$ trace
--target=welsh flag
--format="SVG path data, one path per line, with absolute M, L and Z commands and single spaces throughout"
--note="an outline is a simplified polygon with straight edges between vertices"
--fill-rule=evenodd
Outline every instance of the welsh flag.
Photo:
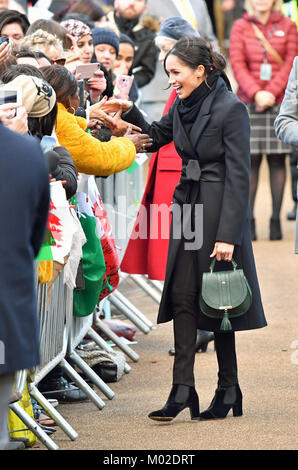
M 49 214 L 48 217 L 46 233 L 45 239 L 41 247 L 38 255 L 35 261 L 44 261 L 53 260 L 53 256 L 52 247 L 56 245 L 56 240 L 58 243 L 61 239 L 61 222 L 59 218 L 53 212 L 56 208 L 54 205 L 52 200 L 50 200 Z
M 104 256 L 100 239 L 102 234 L 99 226 L 93 212 L 91 202 L 86 191 L 79 191 L 76 195 L 78 216 L 87 240 L 82 249 L 83 253 L 82 263 L 83 261 L 83 271 L 85 287 L 83 290 L 74 290 L 74 308 L 73 315 L 80 317 L 90 315 L 94 310 L 98 302 L 100 292 L 101 292 L 106 269 Z
M 76 230 L 76 227 L 71 216 L 70 211 L 69 204 L 66 198 L 66 194 L 61 181 L 55 181 L 50 183 L 50 204 L 47 225 L 47 230 L 45 239 L 37 258 L 37 261 L 45 261 L 52 260 L 57 261 L 63 264 L 65 258 L 70 252 L 73 235 Z

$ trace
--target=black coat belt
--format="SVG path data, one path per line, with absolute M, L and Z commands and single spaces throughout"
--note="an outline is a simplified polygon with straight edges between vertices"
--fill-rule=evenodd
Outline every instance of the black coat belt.
M 177 202 L 181 204 L 190 204 L 192 205 L 196 203 L 199 194 L 200 186 L 200 181 L 205 182 L 223 182 L 225 177 L 225 167 L 224 163 L 216 162 L 201 163 L 201 165 L 198 160 L 188 160 L 187 162 L 183 162 L 181 177 L 174 193 L 174 202 Z

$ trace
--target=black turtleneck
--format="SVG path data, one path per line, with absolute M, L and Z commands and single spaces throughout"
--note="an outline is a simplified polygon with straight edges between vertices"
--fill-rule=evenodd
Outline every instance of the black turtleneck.
M 215 70 L 209 74 L 207 80 L 207 84 L 204 80 L 186 99 L 181 99 L 177 106 L 177 109 L 181 118 L 182 123 L 186 131 L 189 133 L 194 123 L 203 103 L 206 98 L 214 89 L 216 85 L 220 72 Z

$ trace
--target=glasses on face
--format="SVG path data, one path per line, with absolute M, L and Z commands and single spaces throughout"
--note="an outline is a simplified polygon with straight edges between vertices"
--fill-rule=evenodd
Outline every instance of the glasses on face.
M 66 62 L 66 58 L 58 58 L 60 59 L 52 60 L 51 59 L 51 64 L 54 65 L 54 64 L 64 66 Z

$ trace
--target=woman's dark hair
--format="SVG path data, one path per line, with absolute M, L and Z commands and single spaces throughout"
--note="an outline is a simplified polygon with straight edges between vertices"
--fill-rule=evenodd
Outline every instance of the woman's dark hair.
M 56 102 L 53 108 L 47 115 L 40 118 L 34 117 L 28 117 L 28 127 L 31 135 L 37 136 L 40 141 L 44 135 L 51 135 L 56 121 L 57 115 L 57 104 Z M 3 83 L 8 83 L 16 78 L 17 76 L 22 75 L 34 76 L 41 79 L 46 80 L 40 70 L 33 66 L 28 64 L 18 64 L 16 65 L 12 65 L 3 73 L 2 80 Z
M 1 34 L 2 28 L 8 24 L 15 23 L 21 24 L 20 25 L 25 36 L 27 30 L 28 30 L 30 23 L 26 15 L 23 14 L 15 10 L 4 10 L 4 11 L 0 13 L 0 36 Z
M 50 66 L 42 67 L 39 69 L 42 73 L 45 79 L 52 87 L 56 93 L 56 97 L 57 101 L 62 103 L 67 97 L 72 97 L 77 93 L 78 89 L 78 83 L 74 75 L 67 69 L 63 66 L 57 65 L 52 65 Z
M 31 65 L 27 64 L 15 64 L 17 65 L 12 65 L 7 68 L 3 73 L 1 79 L 4 84 L 6 84 L 13 80 L 19 75 L 27 75 L 36 77 L 41 79 L 45 79 L 44 78 L 42 74 L 39 70 L 39 69 Z
M 51 135 L 56 122 L 58 107 L 56 102 L 53 108 L 46 116 L 40 118 L 36 118 L 28 117 L 28 127 L 31 135 L 36 136 L 41 140 L 44 135 Z
M 8 67 L 9 67 L 12 65 L 16 65 L 17 63 L 17 61 L 14 55 L 10 54 L 9 54 L 1 64 L 0 62 L 0 79 L 2 82 L 2 75 L 4 74 Z
M 208 44 L 205 40 L 199 37 L 189 36 L 180 38 L 173 47 L 167 54 L 164 61 L 164 67 L 167 74 L 166 65 L 166 61 L 169 55 L 174 55 L 190 68 L 194 70 L 200 65 L 204 65 L 207 77 L 214 69 L 223 72 L 226 66 L 226 61 L 223 55 L 214 51 L 212 46 Z
M 57 22 L 53 20 L 49 19 L 38 19 L 31 24 L 26 33 L 26 37 L 32 34 L 39 29 L 41 29 L 47 32 L 56 36 L 60 39 L 63 44 L 63 48 L 66 50 L 70 49 L 72 45 L 71 39 L 65 35 L 69 34 L 66 29 Z

